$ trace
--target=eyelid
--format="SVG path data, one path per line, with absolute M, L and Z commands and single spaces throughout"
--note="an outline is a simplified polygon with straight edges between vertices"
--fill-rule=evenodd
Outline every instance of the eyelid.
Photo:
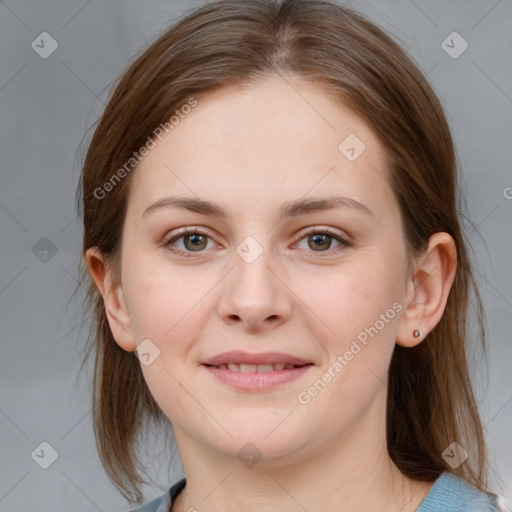
M 320 225 L 316 225 L 311 227 L 307 228 L 306 227 L 304 231 L 300 231 L 301 239 L 305 236 L 311 234 L 319 233 L 324 234 L 328 234 L 333 237 L 338 239 L 348 244 L 350 243 L 350 236 L 345 232 L 341 232 L 330 227 Z
M 167 235 L 163 238 L 162 243 L 163 246 L 169 246 L 171 242 L 175 242 L 177 240 L 185 236 L 197 234 L 202 235 L 215 242 L 214 238 L 209 234 L 207 229 L 202 227 L 188 226 L 172 231 L 172 235 Z
M 317 254 L 325 258 L 337 254 L 348 247 L 352 247 L 353 244 L 350 238 L 347 234 L 341 234 L 333 229 L 334 228 L 319 226 L 318 225 L 305 229 L 307 230 L 301 232 L 297 241 L 292 246 L 296 245 L 308 236 L 316 234 L 323 234 L 327 235 L 340 243 L 340 245 L 336 248 L 325 251 L 306 251 L 313 255 Z

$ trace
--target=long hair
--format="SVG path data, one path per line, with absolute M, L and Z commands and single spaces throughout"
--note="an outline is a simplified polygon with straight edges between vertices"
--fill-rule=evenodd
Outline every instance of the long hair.
M 407 251 L 411 256 L 424 249 L 431 234 L 441 231 L 449 233 L 455 241 L 458 256 L 455 280 L 441 321 L 416 348 L 395 347 L 389 371 L 387 409 L 387 442 L 389 455 L 402 473 L 416 480 L 431 481 L 447 469 L 485 491 L 487 455 L 480 419 L 468 371 L 467 348 L 469 294 L 472 289 L 480 339 L 484 343 L 483 309 L 471 269 L 467 245 L 458 212 L 457 167 L 452 137 L 439 99 L 416 64 L 392 38 L 355 11 L 323 0 L 222 0 L 208 3 L 181 18 L 133 61 L 116 84 L 89 144 L 76 197 L 83 216 L 83 255 L 88 248 L 99 247 L 118 281 L 121 238 L 131 178 L 136 168 L 111 186 L 106 199 L 97 192 L 148 140 L 155 138 L 154 131 L 193 97 L 199 100 L 202 94 L 234 84 L 255 84 L 267 77 L 292 75 L 319 85 L 331 99 L 349 107 L 368 124 L 383 145 L 390 165 L 390 181 L 400 208 Z M 95 352 L 93 387 L 93 420 L 99 455 L 109 476 L 125 497 L 140 500 L 141 469 L 137 449 L 144 418 L 162 419 L 163 414 L 149 392 L 136 357 L 117 346 L 109 327 L 102 298 L 82 263 L 80 283 L 88 286 L 87 305 L 95 326 L 90 335 L 87 356 Z M 452 442 L 459 442 L 471 456 L 454 470 L 441 455 Z

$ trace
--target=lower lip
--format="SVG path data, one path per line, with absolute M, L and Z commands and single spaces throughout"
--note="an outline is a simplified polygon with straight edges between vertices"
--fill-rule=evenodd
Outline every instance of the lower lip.
M 212 366 L 202 365 L 205 368 L 213 375 L 221 381 L 235 388 L 245 391 L 263 391 L 272 389 L 280 385 L 297 379 L 308 371 L 314 364 L 309 364 L 303 366 L 294 368 L 268 372 L 258 372 L 246 373 L 238 372 L 227 369 L 220 369 Z

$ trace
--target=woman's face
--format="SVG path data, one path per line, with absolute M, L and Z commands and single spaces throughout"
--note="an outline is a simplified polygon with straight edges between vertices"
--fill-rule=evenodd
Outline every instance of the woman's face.
M 386 376 L 408 290 L 407 262 L 398 203 L 389 184 L 384 149 L 363 121 L 346 108 L 342 108 L 311 84 L 291 78 L 272 78 L 248 88 L 228 88 L 198 99 L 198 105 L 152 148 L 134 172 L 123 235 L 121 287 L 133 343 L 140 344 L 141 367 L 151 393 L 183 439 L 223 455 L 236 456 L 250 442 L 269 464 L 297 460 L 336 446 L 337 441 L 361 429 L 381 428 L 385 416 Z M 208 359 L 233 351 L 244 351 L 247 364 L 255 353 L 270 362 L 269 352 L 284 354 L 280 363 L 297 358 L 310 364 L 300 369 L 275 369 L 269 366 L 217 369 L 204 365 Z M 182 206 L 171 204 L 171 198 L 182 200 Z M 135 348 L 129 343 L 119 343 L 128 350 Z

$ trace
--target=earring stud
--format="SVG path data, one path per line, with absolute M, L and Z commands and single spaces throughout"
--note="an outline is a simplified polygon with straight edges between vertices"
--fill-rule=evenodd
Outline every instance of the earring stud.
M 413 336 L 416 338 L 421 338 L 422 334 L 421 335 L 421 331 L 416 329 L 416 330 L 413 331 Z

